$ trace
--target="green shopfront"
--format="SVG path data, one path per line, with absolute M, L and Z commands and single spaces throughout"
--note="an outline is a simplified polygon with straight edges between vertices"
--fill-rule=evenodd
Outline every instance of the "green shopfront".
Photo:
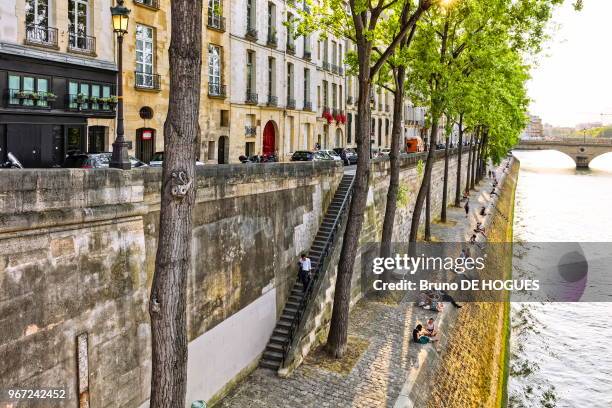
M 0 162 L 4 162 L 9 151 L 28 168 L 61 166 L 66 156 L 75 152 L 99 152 L 108 151 L 112 140 L 111 136 L 114 125 L 116 98 L 116 71 L 111 63 L 104 67 L 97 65 L 70 64 L 61 60 L 45 60 L 0 52 L 0 94 L 2 98 L 0 102 Z

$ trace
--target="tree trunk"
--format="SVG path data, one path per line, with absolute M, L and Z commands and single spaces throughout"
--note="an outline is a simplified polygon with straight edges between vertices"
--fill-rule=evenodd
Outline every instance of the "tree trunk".
M 426 241 L 431 241 L 431 173 L 426 196 L 425 211 L 425 218 L 424 239 Z
M 164 128 L 164 146 L 165 154 L 163 163 L 159 235 L 149 308 L 152 338 L 152 366 L 150 408 L 176 408 L 185 406 L 187 371 L 187 350 L 186 303 L 187 279 L 191 264 L 192 212 L 196 194 L 195 163 L 199 148 L 199 116 L 201 81 L 202 35 L 202 0 L 172 0 L 171 5 L 171 39 L 169 52 L 170 80 L 169 108 Z
M 447 205 L 448 185 L 448 178 L 449 156 L 449 143 L 450 139 L 447 135 L 445 143 L 445 154 L 443 188 L 442 204 L 441 213 L 441 222 L 446 222 L 447 218 L 447 213 L 446 209 Z
M 358 158 L 353 193 L 348 216 L 339 262 L 335 289 L 333 309 L 326 347 L 329 354 L 336 358 L 340 358 L 345 354 L 347 342 L 349 309 L 350 305 L 351 280 L 355 258 L 357 257 L 357 249 L 366 206 L 370 172 L 370 92 L 371 88 L 370 75 L 371 44 L 364 42 L 358 46 L 363 50 L 359 54 L 359 84 L 358 117 L 356 133 L 356 138 Z
M 477 154 L 479 149 L 480 131 L 475 135 L 475 148 L 473 151 L 472 165 L 471 172 L 470 184 L 470 188 L 473 189 L 475 188 L 475 183 L 476 163 L 478 162 L 478 158 Z
M 455 207 L 460 207 L 461 193 L 461 174 L 463 146 L 463 113 L 459 117 L 459 140 L 457 166 L 458 164 L 456 175 L 455 201 L 454 203 Z
M 397 206 L 400 176 L 400 170 L 399 153 L 402 135 L 404 88 L 405 67 L 398 67 L 395 82 L 393 118 L 390 159 L 390 178 L 383 224 L 380 253 L 380 257 L 389 257 L 391 254 L 391 245 L 393 237 L 393 230 L 394 222 Z
M 466 172 L 466 178 L 465 191 L 468 192 L 470 191 L 471 170 L 472 166 L 471 165 L 473 158 L 473 145 L 474 133 L 474 129 L 470 134 L 470 136 L 468 146 L 469 151 L 468 152 L 468 160 Z
M 435 136 L 438 130 L 438 118 L 434 111 L 432 113 L 432 124 L 428 149 L 428 153 L 425 165 L 423 179 L 420 186 L 416 199 L 412 216 L 409 242 L 416 242 L 418 237 L 418 229 L 419 227 L 421 214 L 429 186 L 433 166 L 435 149 Z

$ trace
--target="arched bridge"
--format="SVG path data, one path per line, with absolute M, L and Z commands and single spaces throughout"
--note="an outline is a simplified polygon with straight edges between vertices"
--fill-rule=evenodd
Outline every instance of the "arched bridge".
M 555 150 L 564 153 L 572 158 L 576 164 L 576 168 L 588 168 L 591 161 L 596 157 L 605 153 L 612 152 L 612 139 L 578 138 L 558 138 L 556 139 L 528 140 L 522 140 L 513 148 L 516 150 Z

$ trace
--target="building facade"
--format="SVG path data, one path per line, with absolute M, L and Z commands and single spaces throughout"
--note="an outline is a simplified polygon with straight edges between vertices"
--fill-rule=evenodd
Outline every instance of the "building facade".
M 0 161 L 5 161 L 7 153 L 11 152 L 27 167 L 45 167 L 60 166 L 68 153 L 76 151 L 106 152 L 114 134 L 116 95 L 116 66 L 114 60 L 114 45 L 110 11 L 110 0 L 3 0 L 0 9 L 0 96 Z

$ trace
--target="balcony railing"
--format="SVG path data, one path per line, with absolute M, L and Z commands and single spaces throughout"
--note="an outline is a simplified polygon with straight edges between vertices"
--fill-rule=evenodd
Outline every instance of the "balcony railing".
M 354 98 L 352 96 L 348 96 L 347 99 L 346 103 L 348 104 L 346 105 L 352 105 L 354 102 Z
M 159 9 L 159 0 L 134 0 L 135 3 L 141 5 L 151 8 L 155 9 Z
M 310 50 L 304 50 L 303 55 L 303 59 L 309 61 L 311 60 L 312 56 L 312 54 Z
M 303 111 L 312 111 L 312 102 L 308 101 L 304 101 Z
M 245 38 L 251 41 L 256 41 L 258 37 L 258 33 L 256 29 L 252 27 L 247 27 Z
M 87 54 L 95 54 L 96 50 L 96 38 L 92 36 L 82 35 L 70 33 L 68 47 L 69 51 Z
M 56 48 L 58 45 L 58 31 L 56 28 L 48 27 L 40 25 L 26 25 L 26 44 L 50 47 Z
M 323 61 L 322 64 L 322 69 L 328 71 L 330 71 L 330 63 L 326 61 Z
M 210 14 L 209 13 L 208 18 L 207 26 L 210 28 L 224 32 L 226 28 L 225 19 L 225 17 L 215 14 Z
M 289 98 L 288 96 L 287 101 L 287 109 L 295 109 L 296 105 L 296 100 L 293 98 Z
M 286 50 L 288 54 L 295 55 L 296 48 L 295 47 L 295 43 L 291 42 L 288 42 L 286 45 Z
M 268 95 L 267 104 L 269 106 L 277 106 L 278 104 L 278 97 L 273 95 Z
M 225 85 L 218 83 L 209 83 L 208 88 L 208 95 L 211 97 L 221 98 L 225 98 L 226 96 L 226 85 Z
M 277 35 L 275 31 L 270 31 L 268 32 L 267 41 L 267 45 L 271 47 L 277 47 L 278 44 Z
M 258 94 L 256 93 L 251 92 L 248 90 L 247 89 L 245 102 L 248 104 L 257 104 L 258 102 Z
M 248 137 L 255 137 L 257 132 L 256 131 L 256 126 L 245 125 L 245 136 Z
M 135 89 L 159 90 L 161 89 L 161 79 L 160 75 L 136 71 L 135 72 Z
M 49 92 L 41 91 L 40 92 L 34 91 L 26 91 L 18 89 L 8 89 L 8 105 L 17 105 L 25 107 L 50 108 L 52 104 L 56 99 L 55 95 Z
M 338 69 L 339 67 L 337 65 L 333 64 L 331 64 L 331 70 L 332 72 L 337 74 L 338 73 Z

